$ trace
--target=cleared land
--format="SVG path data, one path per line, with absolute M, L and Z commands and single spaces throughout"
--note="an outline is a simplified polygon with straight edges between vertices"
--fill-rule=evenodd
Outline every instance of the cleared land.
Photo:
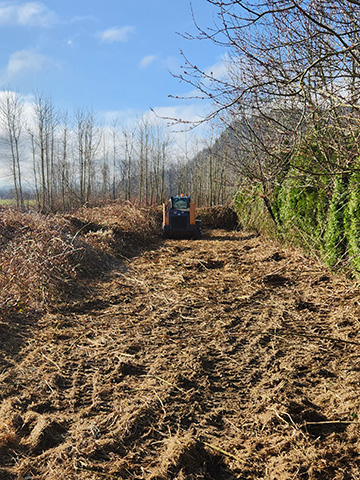
M 360 298 L 357 286 L 342 278 L 334 277 L 323 267 L 294 250 L 286 249 L 261 237 L 224 230 L 211 230 L 199 241 L 167 240 L 123 263 L 98 282 L 91 282 L 84 297 L 57 306 L 45 314 L 23 313 L 2 318 L 0 325 L 0 479 L 7 479 L 215 479 L 360 479 L 360 426 L 358 418 L 360 410 Z

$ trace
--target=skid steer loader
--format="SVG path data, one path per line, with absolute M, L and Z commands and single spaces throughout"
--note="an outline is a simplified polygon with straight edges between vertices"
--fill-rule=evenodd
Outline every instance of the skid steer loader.
M 180 195 L 171 197 L 168 204 L 163 203 L 163 218 L 162 233 L 164 238 L 201 238 L 201 224 L 200 220 L 196 219 L 195 212 L 195 203 L 192 203 L 190 197 L 182 194 Z

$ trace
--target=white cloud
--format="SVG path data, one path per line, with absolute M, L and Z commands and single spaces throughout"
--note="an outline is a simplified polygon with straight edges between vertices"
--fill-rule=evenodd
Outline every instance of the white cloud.
M 105 125 L 111 125 L 114 121 L 123 126 L 128 126 L 136 123 L 142 118 L 151 124 L 155 124 L 162 123 L 170 126 L 173 132 L 185 129 L 188 129 L 191 124 L 203 120 L 208 112 L 208 108 L 201 102 L 196 103 L 190 103 L 171 106 L 160 106 L 156 107 L 152 110 L 143 111 L 143 110 L 128 109 L 115 111 L 100 112 L 100 117 L 102 118 Z M 179 123 L 175 122 L 179 119 Z
M 196 122 L 203 119 L 206 114 L 206 110 L 204 104 L 193 104 L 169 106 L 159 106 L 154 109 L 155 113 L 150 110 L 146 111 L 134 110 L 129 109 L 125 110 L 101 112 L 101 116 L 106 126 L 110 126 L 116 121 L 119 127 L 129 128 L 132 132 L 142 120 L 146 121 L 149 125 L 166 127 L 171 141 L 171 150 L 175 156 L 181 158 L 186 150 L 190 155 L 200 148 L 204 147 L 203 139 L 209 136 L 207 131 L 208 127 L 206 124 L 198 126 L 196 129 L 189 131 L 190 124 L 185 123 L 171 126 L 172 122 L 168 119 L 180 119 L 190 122 Z
M 155 55 L 148 55 L 144 57 L 143 58 L 140 62 L 139 65 L 141 68 L 145 68 L 147 67 L 156 60 L 157 60 L 158 57 Z
M 139 110 L 129 108 L 129 109 L 110 111 L 105 111 L 99 113 L 100 118 L 102 118 L 105 125 L 109 126 L 116 122 L 119 125 L 126 127 L 130 126 L 137 121 L 142 116 L 143 112 Z
M 220 80 L 227 76 L 229 72 L 229 58 L 227 54 L 224 54 L 220 59 L 220 60 L 211 66 L 205 69 L 205 73 L 215 79 L 220 79 Z
M 142 117 L 151 125 L 159 125 L 163 124 L 167 129 L 171 143 L 171 150 L 173 155 L 180 161 L 185 158 L 191 158 L 206 145 L 205 139 L 209 137 L 208 124 L 201 124 L 192 130 L 191 128 L 194 124 L 204 119 L 206 113 L 204 105 L 194 104 L 160 107 L 156 107 L 153 112 L 146 112 Z M 174 119 L 181 120 L 185 123 L 173 123 Z
M 102 42 L 108 43 L 121 42 L 127 42 L 129 39 L 130 35 L 134 32 L 135 28 L 136 27 L 130 26 L 125 26 L 123 27 L 112 27 L 102 32 L 100 32 L 99 36 Z
M 22 50 L 13 53 L 10 57 L 6 68 L 1 78 L 2 82 L 8 82 L 12 80 L 22 74 L 27 73 L 40 71 L 55 63 L 50 58 L 38 53 L 27 50 Z
M 15 91 L 9 90 L 5 90 L 0 90 L 0 104 L 2 104 L 6 98 L 10 95 L 10 96 L 19 97 L 21 101 L 22 105 L 22 119 L 27 127 L 32 127 L 34 123 L 34 95 L 22 95 Z M 7 135 L 4 132 L 4 125 L 0 124 L 0 135 Z
M 174 125 L 173 130 L 180 130 L 185 129 L 194 124 L 203 120 L 206 116 L 205 105 L 203 104 L 193 104 L 172 106 L 162 107 L 157 107 L 153 109 L 155 113 L 151 112 L 148 114 L 150 119 L 152 115 L 154 118 L 158 117 L 164 119 L 170 125 Z
M 16 75 L 24 71 L 38 71 L 42 69 L 46 65 L 47 61 L 46 57 L 40 54 L 24 50 L 18 51 L 12 54 L 8 62 L 7 71 L 10 76 Z
M 50 10 L 43 4 L 39 2 L 30 2 L 17 5 L 13 5 L 8 2 L 0 2 L 0 25 L 9 25 L 32 26 L 50 27 L 52 25 L 57 21 L 57 17 L 55 13 Z

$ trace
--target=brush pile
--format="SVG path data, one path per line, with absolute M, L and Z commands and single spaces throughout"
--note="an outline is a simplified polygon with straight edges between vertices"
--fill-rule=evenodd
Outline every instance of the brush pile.
M 139 249 L 148 247 L 159 236 L 161 227 L 161 217 L 158 210 L 154 208 L 141 208 L 129 202 L 112 202 L 103 207 L 85 208 L 78 210 L 73 216 L 66 216 L 72 223 L 78 227 L 89 243 L 106 252 L 112 254 L 128 255 L 129 254 L 138 253 Z
M 0 211 L 0 304 L 4 307 L 12 307 L 20 311 L 28 307 L 38 307 L 46 301 L 49 301 L 60 292 L 64 292 L 76 279 L 77 266 L 84 254 L 84 246 L 76 239 L 67 222 L 60 217 L 47 217 L 34 212 L 25 214 L 10 209 Z
M 203 207 L 197 208 L 197 217 L 201 220 L 202 224 L 205 228 L 214 228 L 227 229 L 231 230 L 237 227 L 238 221 L 236 213 L 233 207 L 229 205 L 220 205 L 216 206 L 208 207 Z
M 146 210 L 141 210 L 129 203 L 124 205 L 115 203 L 107 206 L 90 209 L 83 208 L 71 215 L 44 215 L 34 212 L 23 213 L 9 208 L 0 210 L 0 306 L 21 312 L 29 308 L 39 308 L 74 293 L 82 279 L 96 276 L 112 265 L 121 257 L 131 255 L 148 245 L 158 236 L 158 221 L 155 214 Z

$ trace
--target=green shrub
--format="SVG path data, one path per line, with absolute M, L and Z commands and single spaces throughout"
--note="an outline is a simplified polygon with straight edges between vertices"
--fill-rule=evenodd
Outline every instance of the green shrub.
M 234 199 L 235 209 L 239 220 L 239 224 L 243 229 L 251 231 L 252 230 L 264 233 L 271 236 L 275 236 L 275 228 L 272 220 L 265 205 L 260 186 L 255 186 L 247 185 L 241 187 L 237 192 Z
M 344 216 L 344 223 L 347 242 L 347 246 L 350 262 L 358 274 L 360 271 L 360 172 L 356 171 L 351 175 L 349 183 L 349 194 Z
M 306 184 L 304 185 L 299 184 L 299 180 L 293 178 L 286 181 L 283 185 L 276 188 L 274 198 L 274 211 L 278 228 L 278 234 L 286 240 L 296 244 L 308 250 L 319 250 L 321 245 L 328 206 L 328 198 L 324 189 L 320 186 L 314 186 L 305 178 Z
M 331 202 L 329 208 L 328 219 L 324 236 L 324 243 L 323 250 L 326 263 L 331 266 L 334 266 L 339 263 L 346 253 L 346 241 L 344 217 L 346 207 L 348 199 L 348 179 L 346 175 L 340 175 L 335 178 Z

